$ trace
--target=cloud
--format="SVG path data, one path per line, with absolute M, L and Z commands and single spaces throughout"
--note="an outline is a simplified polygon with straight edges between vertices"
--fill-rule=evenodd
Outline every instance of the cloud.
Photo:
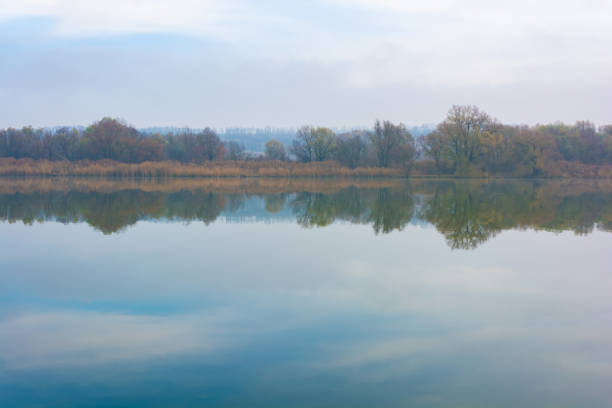
M 147 1 L 137 0 L 111 0 L 103 2 L 85 2 L 77 0 L 40 0 L 8 1 L 0 1 L 0 19 L 8 19 L 24 17 L 51 17 L 55 22 L 53 33 L 57 35 L 111 35 L 141 33 L 174 33 L 207 34 L 223 33 L 227 24 L 239 22 L 243 17 L 243 11 L 237 2 L 229 0 L 221 2 L 210 0 L 199 1 L 189 0 L 166 1 L 162 0 Z
M 198 117 L 186 103 L 177 108 L 161 102 L 175 99 L 191 101 L 212 88 L 210 100 L 221 101 L 234 92 L 246 108 L 237 111 L 232 102 L 219 107 L 219 112 L 231 112 L 232 119 L 212 125 L 255 124 L 278 124 L 279 118 L 290 118 L 291 124 L 335 120 L 327 124 L 366 124 L 382 113 L 390 119 L 415 123 L 438 120 L 451 103 L 481 104 L 504 111 L 498 114 L 514 122 L 589 119 L 599 122 L 609 121 L 601 102 L 610 91 L 608 76 L 612 66 L 612 30 L 609 24 L 612 1 L 546 0 L 534 3 L 526 0 L 507 2 L 436 0 L 421 2 L 386 0 L 322 0 L 303 2 L 227 0 L 219 1 L 174 0 L 85 2 L 74 0 L 0 0 L 0 26 L 9 21 L 14 25 L 36 16 L 46 22 L 40 42 L 25 42 L 21 47 L 12 32 L 6 53 L 7 69 L 1 66 L 0 91 L 4 99 L 16 101 L 4 120 L 23 122 L 19 115 L 44 115 L 48 103 L 26 110 L 20 106 L 34 103 L 28 92 L 76 102 L 77 108 L 66 106 L 63 121 L 72 120 L 72 114 L 90 120 L 93 111 L 113 109 L 106 99 L 117 99 L 115 94 L 104 97 L 109 88 L 94 82 L 68 84 L 60 93 L 55 89 L 53 72 L 78 71 L 74 78 L 113 77 L 113 69 L 91 67 L 109 57 L 117 67 L 127 64 L 118 53 L 130 54 L 129 61 L 155 59 L 155 65 L 136 65 L 149 73 L 121 87 L 121 99 L 130 108 L 120 114 L 128 118 L 151 113 L 137 111 L 142 103 L 137 96 L 155 90 L 155 105 L 175 118 L 194 124 Z M 64 53 L 75 53 L 75 59 L 93 61 L 69 66 Z M 83 102 L 90 90 L 102 100 L 95 106 Z M 526 107 L 520 99 L 541 100 L 539 111 Z M 399 117 L 405 111 L 426 111 L 417 117 Z M 407 95 L 419 100 L 400 110 L 397 106 L 408 103 Z M 198 64 L 185 75 L 185 62 Z M 44 77 L 44 84 L 30 90 L 31 84 Z M 265 100 L 252 107 L 243 100 Z M 155 34 L 149 42 L 133 40 Z M 311 88 L 323 91 L 310 98 Z M 154 78 L 144 85 L 140 78 Z M 264 93 L 278 98 L 261 98 Z M 47 65 L 59 69 L 46 71 Z M 217 107 L 205 107 L 210 113 Z M 120 70 L 133 72 L 129 66 Z

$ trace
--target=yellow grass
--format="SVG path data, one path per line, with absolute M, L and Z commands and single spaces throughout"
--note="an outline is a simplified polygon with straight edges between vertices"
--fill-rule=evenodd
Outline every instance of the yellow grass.
M 402 177 L 405 173 L 400 169 L 378 168 L 372 167 L 351 169 L 344 167 L 333 161 L 312 163 L 302 163 L 279 161 L 230 161 L 208 162 L 201 164 L 185 164 L 171 161 L 153 162 L 145 162 L 136 164 L 122 163 L 109 160 L 69 162 L 25 159 L 0 158 L 0 176 L 85 176 L 108 177 L 312 177 L 360 177 L 364 178 L 393 177 Z

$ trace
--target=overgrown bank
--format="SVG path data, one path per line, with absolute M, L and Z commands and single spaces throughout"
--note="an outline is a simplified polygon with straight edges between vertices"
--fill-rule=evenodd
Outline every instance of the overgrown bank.
M 411 169 L 397 167 L 392 168 L 374 167 L 361 167 L 351 168 L 343 166 L 336 161 L 314 162 L 305 163 L 290 161 L 267 160 L 249 161 L 215 161 L 200 163 L 182 163 L 171 161 L 143 162 L 139 163 L 123 163 L 111 160 L 54 161 L 26 159 L 0 158 L 0 176 L 21 176 L 105 177 L 146 178 L 241 178 L 265 177 L 280 178 L 363 178 L 367 179 L 384 178 L 425 177 L 480 178 L 503 177 L 503 175 L 480 172 L 472 174 L 448 174 L 440 173 L 427 161 L 416 162 Z M 548 178 L 579 178 L 612 179 L 612 165 L 591 165 L 575 162 L 559 161 L 548 167 L 543 167 L 539 177 Z
M 597 127 L 589 121 L 580 121 L 571 126 L 560 123 L 530 126 L 502 124 L 474 106 L 453 106 L 443 121 L 430 133 L 414 138 L 404 125 L 377 121 L 372 128 L 336 133 L 329 128 L 308 126 L 300 128 L 289 146 L 272 139 L 266 143 L 265 152 L 248 152 L 236 141 L 222 141 L 211 128 L 195 131 L 186 129 L 166 134 L 145 133 L 116 119 L 105 118 L 84 129 L 70 128 L 34 129 L 30 127 L 0 130 L 0 158 L 4 158 L 0 175 L 47 175 L 177 177 L 395 177 L 410 175 L 477 178 L 490 177 L 555 177 L 612 178 L 612 125 Z

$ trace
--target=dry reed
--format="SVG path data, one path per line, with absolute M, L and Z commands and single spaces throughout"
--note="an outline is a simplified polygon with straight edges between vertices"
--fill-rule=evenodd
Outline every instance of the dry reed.
M 109 160 L 72 162 L 5 158 L 0 158 L 0 176 L 52 176 L 115 177 L 308 177 L 312 178 L 325 177 L 356 177 L 367 178 L 390 177 L 402 177 L 405 173 L 400 169 L 366 167 L 352 169 L 340 166 L 337 162 L 300 163 L 281 161 L 223 161 L 207 162 L 199 164 L 187 164 L 169 161 L 133 163 L 122 163 Z

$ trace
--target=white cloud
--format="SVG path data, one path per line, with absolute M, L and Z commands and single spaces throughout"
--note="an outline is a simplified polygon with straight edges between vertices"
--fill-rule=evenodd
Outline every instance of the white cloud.
M 97 2 L 70 0 L 0 0 L 0 21 L 33 16 L 47 17 L 50 22 L 49 38 L 101 37 L 148 33 L 176 34 L 209 39 L 221 45 L 222 53 L 213 56 L 223 72 L 233 71 L 240 63 L 247 67 L 228 82 L 241 91 L 253 88 L 251 67 L 267 67 L 264 76 L 274 78 L 266 92 L 284 94 L 287 80 L 302 75 L 294 81 L 311 90 L 323 82 L 329 83 L 327 94 L 315 100 L 341 98 L 334 106 L 355 105 L 357 92 L 363 100 L 378 92 L 400 104 L 402 97 L 395 90 L 402 88 L 404 94 L 423 88 L 429 95 L 444 95 L 466 95 L 471 103 L 480 103 L 475 93 L 499 96 L 492 104 L 498 105 L 521 94 L 535 93 L 544 97 L 541 109 L 553 109 L 552 118 L 539 116 L 538 120 L 574 120 L 584 112 L 595 112 L 591 119 L 604 120 L 600 101 L 607 91 L 612 63 L 610 17 L 612 13 L 612 0 L 515 1 L 511 2 L 436 0 L 421 2 L 393 0 L 321 0 L 310 2 L 227 0 L 158 0 L 154 1 L 116 0 Z M 208 61 L 211 51 L 195 41 L 185 53 Z M 586 88 L 597 92 L 590 106 L 573 101 Z M 531 108 L 513 116 L 519 121 L 533 121 Z M 210 84 L 209 76 L 195 79 L 186 89 L 197 89 L 199 84 Z M 428 108 L 436 113 L 420 119 L 426 121 L 443 114 L 439 106 Z M 323 117 L 328 108 L 316 109 L 312 102 L 315 117 Z M 161 48 L 158 57 L 167 58 L 174 50 Z M 377 107 L 365 106 L 362 110 L 372 116 Z M 171 62 L 175 68 L 174 78 L 181 76 L 179 64 Z M 353 113 L 355 122 L 362 123 L 363 113 Z M 0 88 L 15 88 L 15 83 L 3 84 L 0 78 Z M 286 102 L 272 109 L 282 111 L 288 109 Z M 20 67 L 13 76 L 21 77 L 24 69 Z M 134 55 L 142 51 L 133 47 L 129 52 Z M 296 75 L 295 65 L 305 68 Z M 55 48 L 50 56 L 62 54 Z M 278 71 L 285 72 L 284 78 L 279 78 Z M 16 98 L 5 91 L 5 98 Z M 222 92 L 212 99 L 224 98 Z M 153 74 L 162 77 L 165 71 Z M 161 86 L 155 80 L 152 87 Z
M 195 1 L 191 0 L 176 0 L 172 1 L 158 0 L 149 1 L 137 0 L 109 0 L 102 2 L 97 2 L 74 0 L 33 0 L 17 1 L 5 0 L 0 2 L 0 19 L 7 19 L 32 16 L 49 17 L 55 20 L 54 34 L 63 35 L 106 35 L 140 33 L 175 33 L 204 34 L 221 33 L 225 31 L 228 24 L 233 24 L 241 20 L 242 9 L 236 1 L 219 2 L 212 0 Z

